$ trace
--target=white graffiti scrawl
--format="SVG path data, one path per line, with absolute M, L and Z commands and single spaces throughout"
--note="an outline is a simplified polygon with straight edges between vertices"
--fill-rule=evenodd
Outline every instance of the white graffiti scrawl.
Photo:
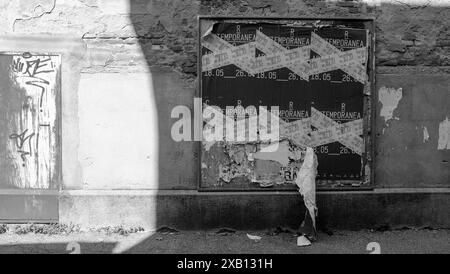
M 56 140 L 55 135 L 57 76 L 60 65 L 60 56 L 48 55 L 33 55 L 28 53 L 14 55 L 10 69 L 11 75 L 11 79 L 17 86 L 18 90 L 23 93 L 22 106 L 17 112 L 15 116 L 12 120 L 14 131 L 10 133 L 9 137 L 10 141 L 8 147 L 18 174 L 14 178 L 14 185 L 19 188 L 48 189 L 50 184 L 50 177 L 55 167 L 55 154 Z

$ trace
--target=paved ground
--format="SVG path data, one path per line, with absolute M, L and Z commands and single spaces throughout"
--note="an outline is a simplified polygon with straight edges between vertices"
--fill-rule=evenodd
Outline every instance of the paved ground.
M 223 253 L 370 253 L 366 249 L 369 242 L 376 242 L 380 244 L 381 253 L 450 253 L 450 230 L 399 230 L 382 232 L 364 231 L 355 232 L 349 231 L 336 231 L 331 235 L 320 233 L 318 241 L 307 247 L 297 247 L 295 235 L 286 232 L 271 236 L 262 231 L 226 233 L 218 234 L 214 231 L 174 232 L 158 232 L 154 233 L 146 232 L 135 233 L 125 236 L 95 232 L 82 232 L 65 235 L 50 235 L 31 234 L 19 235 L 8 232 L 0 235 L 0 253 L 69 253 L 68 244 L 72 242 L 78 242 L 81 253 Z M 258 241 L 252 240 L 247 237 L 247 233 L 263 237 Z M 69 244 L 69 251 L 72 246 L 76 249 L 78 244 Z

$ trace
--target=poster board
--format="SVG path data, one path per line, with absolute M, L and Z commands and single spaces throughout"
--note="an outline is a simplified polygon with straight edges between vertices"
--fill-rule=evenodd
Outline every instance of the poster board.
M 257 116 L 261 115 L 259 106 L 278 108 L 280 138 L 278 152 L 263 156 L 259 151 L 265 146 L 260 142 L 240 141 L 235 139 L 230 142 L 225 137 L 223 142 L 203 142 L 200 146 L 200 190 L 290 190 L 295 188 L 294 181 L 302 160 L 302 147 L 314 147 L 318 160 L 317 189 L 354 189 L 369 188 L 372 180 L 373 148 L 371 139 L 373 110 L 372 95 L 374 80 L 374 28 L 372 19 L 322 18 L 249 18 L 199 17 L 199 95 L 202 99 L 204 109 L 211 106 L 228 118 L 231 108 L 234 121 L 240 120 L 238 110 L 243 111 L 242 119 L 250 119 L 248 107 L 255 107 Z

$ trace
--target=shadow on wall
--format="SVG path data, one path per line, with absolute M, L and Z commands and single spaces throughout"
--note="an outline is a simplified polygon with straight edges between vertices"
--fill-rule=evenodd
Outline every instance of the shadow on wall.
M 447 54 L 444 49 L 450 30 L 448 23 L 445 27 L 440 23 L 448 8 L 428 6 L 414 7 L 410 5 L 385 3 L 381 1 L 379 6 L 366 5 L 364 1 L 359 2 L 337 1 L 330 3 L 326 1 L 230 1 L 226 0 L 198 1 L 183 1 L 179 0 L 155 1 L 130 0 L 130 19 L 132 23 L 152 77 L 158 117 L 159 157 L 159 190 L 174 189 L 196 189 L 198 175 L 196 164 L 198 155 L 195 150 L 195 144 L 190 142 L 174 142 L 170 137 L 170 129 L 174 119 L 169 118 L 172 108 L 177 105 L 187 105 L 192 111 L 196 85 L 197 55 L 197 15 L 268 16 L 319 16 L 340 17 L 371 16 L 376 18 L 377 35 L 376 48 L 376 66 L 387 67 L 386 71 L 397 66 L 435 66 L 450 65 L 443 57 Z M 156 219 L 156 227 L 170 225 L 170 221 L 179 218 L 198 220 L 199 226 L 203 221 L 202 212 L 189 212 L 189 207 L 195 203 L 173 205 L 158 198 L 155 203 Z M 210 197 L 206 203 L 215 208 L 209 214 L 220 214 L 221 208 L 216 208 L 219 202 Z M 318 226 L 325 226 L 328 220 L 322 220 L 319 214 Z M 434 39 L 437 46 L 430 48 L 428 41 Z M 173 212 L 174 216 L 163 216 L 161 212 Z M 129 251 L 145 245 L 145 241 Z M 162 210 L 172 206 L 174 210 Z M 183 213 L 177 212 L 177 208 Z
M 178 0 L 164 1 L 152 1 L 130 0 L 130 20 L 137 36 L 139 45 L 146 60 L 148 68 L 152 75 L 153 95 L 157 109 L 158 133 L 159 143 L 158 170 L 159 174 L 158 191 L 171 190 L 197 190 L 199 172 L 197 142 L 175 142 L 171 137 L 171 128 L 176 119 L 171 117 L 172 109 L 179 105 L 187 106 L 193 115 L 193 105 L 196 92 L 198 32 L 197 19 L 198 14 L 214 14 L 213 8 L 224 9 L 230 7 L 230 1 L 182 1 Z M 300 196 L 280 202 L 280 196 L 266 197 L 264 205 L 260 198 L 250 195 L 232 198 L 221 195 L 199 195 L 184 193 L 182 199 L 160 195 L 156 197 L 155 206 L 155 228 L 167 226 L 179 229 L 195 229 L 228 227 L 255 228 L 269 222 L 263 219 L 275 221 L 286 219 L 291 219 L 290 224 L 297 228 L 304 210 Z M 254 216 L 246 220 L 235 216 Z
M 227 1 L 152 1 L 130 0 L 130 20 L 137 36 L 139 45 L 146 59 L 148 69 L 152 75 L 153 88 L 151 96 L 156 101 L 158 128 L 158 170 L 159 174 L 158 191 L 171 190 L 196 190 L 198 182 L 198 155 L 196 142 L 175 142 L 171 137 L 171 128 L 176 119 L 171 119 L 171 112 L 174 107 L 180 105 L 187 106 L 193 114 L 193 100 L 196 95 L 197 57 L 197 44 L 198 38 L 197 15 L 202 14 L 213 14 L 212 7 L 225 8 L 232 4 Z M 293 227 L 298 227 L 304 209 L 300 196 L 285 200 L 281 203 L 277 202 L 283 199 L 279 196 L 268 197 L 265 201 L 269 206 L 262 204 L 261 199 L 248 196 L 234 199 L 224 198 L 219 195 L 190 195 L 185 193 L 182 199 L 178 199 L 161 195 L 157 196 L 154 204 L 156 228 L 167 226 L 179 229 L 196 229 L 228 227 L 254 228 L 271 221 L 261 221 L 272 217 L 277 220 L 290 219 L 289 223 Z M 241 216 L 254 216 L 247 220 L 243 220 L 232 215 Z M 270 212 L 271 209 L 280 214 Z M 147 245 L 144 241 L 141 245 Z
M 180 24 L 173 27 L 177 29 L 168 31 L 151 11 L 167 12 L 160 6 L 179 5 L 178 1 L 148 1 L 130 0 L 130 19 L 137 36 L 139 45 L 146 60 L 148 69 L 151 75 L 153 90 L 149 90 L 150 97 L 154 99 L 157 110 L 158 134 L 158 169 L 159 175 L 158 190 L 183 189 L 196 189 L 196 155 L 194 142 L 175 142 L 171 137 L 171 128 L 174 121 L 171 117 L 171 111 L 175 106 L 184 105 L 192 108 L 195 94 L 194 81 L 196 74 L 196 49 L 195 38 L 193 37 L 194 29 L 185 30 Z M 178 68 L 184 68 L 182 74 Z M 172 45 L 169 49 L 168 45 Z
M 146 61 L 147 69 L 151 73 L 152 89 L 148 91 L 150 97 L 154 102 L 156 109 L 158 148 L 157 164 L 158 180 L 151 186 L 158 191 L 173 190 L 197 190 L 197 161 L 196 142 L 175 142 L 171 136 L 171 128 L 174 121 L 171 117 L 172 110 L 175 106 L 183 105 L 193 109 L 193 99 L 195 95 L 194 81 L 196 74 L 196 55 L 195 28 L 187 28 L 181 24 L 173 25 L 173 29 L 167 30 L 158 18 L 165 12 L 168 24 L 178 16 L 170 11 L 181 10 L 183 5 L 192 6 L 190 1 L 152 1 L 130 0 L 130 20 L 137 36 L 138 42 Z M 157 228 L 164 226 L 172 226 L 179 221 L 189 223 L 190 218 L 196 218 L 191 214 L 186 214 L 189 209 L 188 205 L 178 202 L 165 200 L 163 196 L 155 195 L 150 215 L 154 218 L 152 227 Z M 196 9 L 189 8 L 185 9 L 195 13 Z M 179 68 L 184 68 L 182 74 Z

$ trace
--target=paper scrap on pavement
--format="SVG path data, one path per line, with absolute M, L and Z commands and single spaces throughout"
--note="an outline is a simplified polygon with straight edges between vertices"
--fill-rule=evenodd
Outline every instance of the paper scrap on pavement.
M 248 234 L 247 232 L 247 237 L 252 240 L 258 241 L 262 239 L 262 237 L 254 235 Z
M 297 246 L 310 246 L 311 244 L 311 243 L 308 239 L 308 238 L 304 236 L 300 236 L 298 237 L 297 238 Z

